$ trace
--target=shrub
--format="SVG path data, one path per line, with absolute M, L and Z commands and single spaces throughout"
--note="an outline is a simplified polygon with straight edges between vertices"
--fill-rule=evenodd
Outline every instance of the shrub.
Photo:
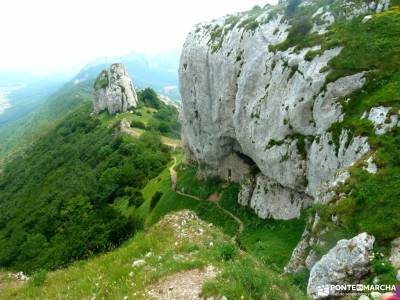
M 32 274 L 30 281 L 31 283 L 32 284 L 37 287 L 42 285 L 45 281 L 47 279 L 47 275 L 48 275 L 47 271 L 43 269 L 41 269 Z
M 150 209 L 153 210 L 161 198 L 163 194 L 162 192 L 158 191 L 152 196 L 150 204 Z
M 157 94 L 154 90 L 150 88 L 147 88 L 143 90 L 138 92 L 138 96 L 139 100 L 147 106 L 157 109 L 159 109 L 161 105 L 161 101 L 159 99 Z
M 379 279 L 380 284 L 397 284 L 396 279 L 397 271 L 391 264 L 388 260 L 379 255 L 382 253 L 378 252 L 375 254 L 375 258 L 372 263 L 372 271 L 373 275 L 377 276 Z
M 238 251 L 234 244 L 228 243 L 220 243 L 222 244 L 217 244 L 215 248 L 216 250 L 216 254 L 217 258 L 221 260 L 228 261 L 233 259 L 237 256 L 238 252 Z
M 137 189 L 130 187 L 126 188 L 125 187 L 124 193 L 129 197 L 128 200 L 128 205 L 130 206 L 134 205 L 132 206 L 138 207 L 142 205 L 144 201 L 144 199 L 141 191 Z
M 95 81 L 94 87 L 96 90 L 99 89 L 107 87 L 109 83 L 108 74 L 106 70 L 103 70 L 98 76 Z
M 289 278 L 292 283 L 299 288 L 305 292 L 306 290 L 307 285 L 309 277 L 309 271 L 306 269 L 292 274 L 290 274 Z
M 131 122 L 131 127 L 143 129 L 146 129 L 146 125 L 141 121 L 135 120 Z

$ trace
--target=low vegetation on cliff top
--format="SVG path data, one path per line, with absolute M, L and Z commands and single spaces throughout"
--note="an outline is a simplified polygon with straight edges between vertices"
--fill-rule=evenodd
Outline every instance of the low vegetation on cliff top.
M 289 299 L 307 299 L 304 295 L 291 286 L 290 282 L 267 268 L 254 257 L 241 251 L 231 239 L 225 235 L 216 227 L 199 220 L 193 213 L 186 211 L 168 215 L 145 232 L 141 232 L 118 249 L 104 255 L 81 262 L 75 264 L 66 269 L 44 274 L 43 279 L 15 286 L 10 285 L 2 294 L 2 299 L 54 299 L 62 297 L 68 299 L 148 299 L 157 294 L 170 294 L 177 290 L 181 293 L 190 293 L 188 289 L 198 288 L 204 296 L 225 296 L 229 299 L 261 299 L 264 295 L 268 295 L 268 299 L 281 299 L 285 297 Z M 188 270 L 198 270 L 197 285 L 185 287 L 171 279 L 182 277 L 182 282 L 188 274 Z M 209 269 L 214 270 L 209 276 L 202 275 Z M 167 287 L 163 289 L 163 281 L 172 282 Z

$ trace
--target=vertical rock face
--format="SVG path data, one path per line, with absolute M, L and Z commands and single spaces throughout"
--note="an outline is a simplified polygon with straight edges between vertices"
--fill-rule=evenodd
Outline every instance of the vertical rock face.
M 97 78 L 94 87 L 94 112 L 98 113 L 106 109 L 112 115 L 120 112 L 124 112 L 131 108 L 135 108 L 138 103 L 137 95 L 134 89 L 132 82 L 126 69 L 122 64 L 113 64 L 110 68 L 101 72 Z
M 272 51 L 270 48 L 287 40 L 290 22 L 281 10 L 268 6 L 264 8 L 222 18 L 207 24 L 198 25 L 188 36 L 183 48 L 179 70 L 182 107 L 183 136 L 187 157 L 201 163 L 203 174 L 212 174 L 243 183 L 243 191 L 238 202 L 252 207 L 261 218 L 287 219 L 299 216 L 301 209 L 315 202 L 326 203 L 333 197 L 329 192 L 335 185 L 347 178 L 345 170 L 364 156 L 370 149 L 366 138 L 354 136 L 345 131 L 341 132 L 339 142 L 334 142 L 332 135 L 328 130 L 333 123 L 340 122 L 343 118 L 342 106 L 338 100 L 363 87 L 367 72 L 357 73 L 326 84 L 325 81 L 329 71 L 328 62 L 343 51 L 340 47 L 328 49 L 310 58 L 305 54 L 322 49 L 318 45 L 311 48 L 279 50 Z M 349 18 L 372 10 L 388 8 L 387 0 L 372 6 L 364 3 L 336 0 L 342 18 Z M 318 9 L 313 15 L 314 32 L 322 35 L 337 17 L 325 6 Z M 255 165 L 260 172 L 246 181 Z M 300 5 L 313 5 L 313 1 L 305 1 Z

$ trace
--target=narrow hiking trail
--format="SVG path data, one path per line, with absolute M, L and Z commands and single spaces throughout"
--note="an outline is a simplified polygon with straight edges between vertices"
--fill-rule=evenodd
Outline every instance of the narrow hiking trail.
M 238 239 L 241 235 L 243 233 L 244 227 L 243 221 L 235 215 L 226 209 L 221 206 L 219 202 L 221 194 L 212 194 L 207 200 L 203 199 L 200 198 L 194 195 L 185 193 L 180 191 L 176 189 L 177 179 L 177 172 L 175 171 L 175 167 L 177 163 L 176 157 L 175 156 L 173 157 L 174 161 L 173 165 L 169 168 L 171 180 L 171 187 L 174 192 L 182 196 L 188 197 L 193 199 L 197 201 L 208 201 L 212 203 L 219 209 L 222 211 L 231 218 L 235 220 L 235 221 L 239 226 L 239 227 L 234 237 L 236 239 Z

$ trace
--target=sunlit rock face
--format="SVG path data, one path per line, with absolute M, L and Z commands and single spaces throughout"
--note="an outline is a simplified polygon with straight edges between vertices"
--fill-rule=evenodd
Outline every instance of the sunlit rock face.
M 310 272 L 310 276 L 307 288 L 307 292 L 315 299 L 319 299 L 326 298 L 330 296 L 336 296 L 340 295 L 340 291 L 332 290 L 321 291 L 321 287 L 334 285 L 357 284 L 361 278 L 370 272 L 371 264 L 371 256 L 373 253 L 373 246 L 375 239 L 374 237 L 366 233 L 362 233 L 349 240 L 339 240 L 336 245 L 313 266 Z
M 126 69 L 122 64 L 113 64 L 110 68 L 101 72 L 96 80 L 94 88 L 94 112 L 97 113 L 106 110 L 112 115 L 122 112 L 125 112 L 132 108 L 136 107 L 138 103 L 137 95 L 133 86 L 132 82 Z
M 280 10 L 270 6 L 258 10 L 256 19 L 254 9 L 248 12 L 226 17 L 204 24 L 197 25 L 188 35 L 182 51 L 179 73 L 182 103 L 183 140 L 188 158 L 199 161 L 202 175 L 218 175 L 226 179 L 241 182 L 244 190 L 239 194 L 239 203 L 252 207 L 261 218 L 287 219 L 298 217 L 302 209 L 313 203 L 328 203 L 332 197 L 330 190 L 349 176 L 345 170 L 363 157 L 370 149 L 366 138 L 352 135 L 345 131 L 341 132 L 339 140 L 335 142 L 329 129 L 333 123 L 341 122 L 344 116 L 339 99 L 344 99 L 365 84 L 367 72 L 357 73 L 326 84 L 326 78 L 329 72 L 328 62 L 341 53 L 342 48 L 336 46 L 310 58 L 305 55 L 311 50 L 320 50 L 320 46 L 298 50 L 292 48 L 282 51 L 271 49 L 286 40 L 291 26 L 288 18 Z M 341 17 L 346 19 L 372 11 L 387 9 L 387 1 L 377 1 L 374 5 L 338 0 Z M 312 17 L 314 24 L 312 32 L 322 35 L 335 20 L 335 16 L 327 5 L 316 10 Z M 313 5 L 311 1 L 303 1 L 301 5 Z M 285 1 L 281 1 L 279 5 L 285 5 Z

